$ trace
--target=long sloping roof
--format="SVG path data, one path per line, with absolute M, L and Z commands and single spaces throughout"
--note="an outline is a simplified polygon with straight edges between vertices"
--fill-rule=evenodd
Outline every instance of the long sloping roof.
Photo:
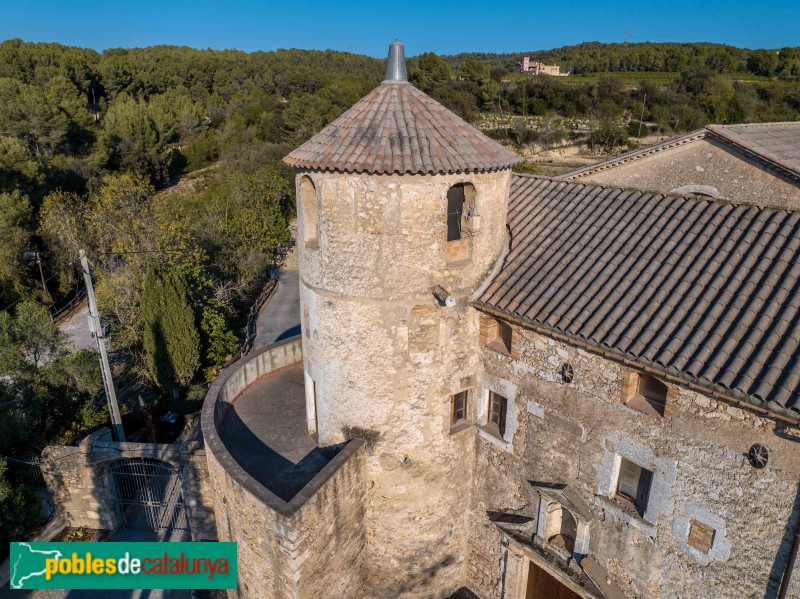
M 487 171 L 508 168 L 520 161 L 521 157 L 483 134 L 427 95 L 407 82 L 384 82 L 316 135 L 288 155 L 284 160 L 288 165 L 298 168 L 377 174 L 404 173 L 427 174 Z
M 655 155 L 700 139 L 712 139 L 753 159 L 791 179 L 800 181 L 800 122 L 775 122 L 732 125 L 710 125 L 705 128 L 667 140 L 661 143 L 636 150 L 563 174 L 559 178 L 569 180 L 579 178 Z
M 732 397 L 796 418 L 800 409 L 800 213 L 557 180 L 519 175 L 513 177 L 508 220 L 511 233 L 510 249 L 501 267 L 474 304 L 546 331 L 553 332 Z

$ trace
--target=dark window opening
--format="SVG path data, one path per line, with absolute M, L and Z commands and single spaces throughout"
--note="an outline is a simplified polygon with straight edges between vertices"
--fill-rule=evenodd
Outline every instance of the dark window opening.
M 464 210 L 465 198 L 464 184 L 456 184 L 448 190 L 447 197 L 448 208 L 447 209 L 447 241 L 454 241 L 462 239 L 462 218 Z
M 452 396 L 451 401 L 451 424 L 456 424 L 467 419 L 467 407 L 468 391 L 462 391 Z
M 667 386 L 655 377 L 647 374 L 641 374 L 639 378 L 638 393 L 650 401 L 663 404 L 666 402 L 667 392 Z
M 637 513 L 641 516 L 646 512 L 652 479 L 652 472 L 628 460 L 621 458 L 620 468 L 617 486 L 617 496 L 623 498 L 632 504 Z
M 505 433 L 507 404 L 507 399 L 504 397 L 494 392 L 490 391 L 489 394 L 489 401 L 488 422 L 497 427 L 499 433 L 502 437 Z

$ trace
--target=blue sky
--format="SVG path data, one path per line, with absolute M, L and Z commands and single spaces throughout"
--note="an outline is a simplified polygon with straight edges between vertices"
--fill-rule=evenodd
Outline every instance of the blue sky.
M 800 8 L 796 0 L 663 0 L 659 2 L 624 0 L 615 2 L 582 0 L 541 2 L 418 0 L 402 2 L 351 0 L 332 1 L 184 0 L 1 0 L 0 39 L 21 38 L 27 41 L 53 41 L 98 49 L 166 44 L 185 45 L 200 48 L 235 48 L 248 51 L 286 48 L 333 49 L 383 57 L 391 40 L 401 38 L 409 56 L 426 51 L 448 54 L 468 51 L 509 52 L 544 49 L 587 41 L 622 42 L 629 27 L 631 41 L 711 41 L 753 48 L 800 46 Z

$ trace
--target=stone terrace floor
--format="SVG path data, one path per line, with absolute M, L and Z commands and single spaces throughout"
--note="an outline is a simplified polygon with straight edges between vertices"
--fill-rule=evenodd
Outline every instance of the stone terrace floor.
M 302 363 L 278 371 L 261 379 L 246 389 L 233 403 L 224 416 L 220 425 L 220 438 L 233 457 L 245 471 L 277 496 L 287 502 L 311 480 L 340 450 L 340 445 L 320 449 L 308 433 L 306 419 L 303 372 Z

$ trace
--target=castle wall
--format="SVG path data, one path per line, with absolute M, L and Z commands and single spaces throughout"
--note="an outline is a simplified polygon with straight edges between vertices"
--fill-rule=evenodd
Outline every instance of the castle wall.
M 469 294 L 485 279 L 504 247 L 509 171 L 468 175 L 380 176 L 312 173 L 319 210 L 319 236 L 316 243 L 303 243 L 303 222 L 299 223 L 302 321 L 305 368 L 316 402 L 316 427 L 323 446 L 357 436 L 366 440 L 366 516 L 367 540 L 365 570 L 371 597 L 445 597 L 465 583 L 466 531 L 474 434 L 450 424 L 450 397 L 456 392 L 473 388 L 480 363 L 477 350 L 478 316 L 467 304 Z M 460 181 L 474 184 L 478 216 L 470 220 L 470 235 L 464 240 L 472 259 L 455 263 L 447 257 L 447 190 Z M 457 297 L 456 307 L 440 307 L 430 292 L 437 283 Z
M 800 209 L 800 184 L 786 179 L 718 142 L 708 139 L 700 139 L 649 156 L 580 177 L 581 179 L 603 185 L 654 191 L 665 193 L 691 186 L 707 186 L 716 189 L 720 196 L 733 202 L 795 210 Z
M 230 403 L 246 388 L 261 377 L 302 360 L 303 354 L 300 338 L 296 337 L 255 352 L 242 361 L 235 363 L 211 385 L 203 409 L 203 426 L 210 483 L 213 490 L 218 536 L 220 541 L 236 541 L 238 550 L 238 589 L 229 592 L 229 597 L 284 599 L 327 599 L 331 597 L 363 597 L 362 561 L 365 542 L 365 511 L 364 442 L 356 440 L 349 443 L 288 503 L 279 498 L 245 472 L 226 449 L 218 434 L 217 423 Z
M 787 440 L 773 433 L 775 423 L 755 413 L 672 384 L 666 417 L 660 419 L 639 413 L 622 403 L 632 370 L 607 359 L 523 329 L 519 346 L 521 358 L 516 361 L 484 348 L 485 372 L 479 380 L 479 396 L 485 397 L 486 389 L 504 385 L 515 393 L 509 409 L 516 421 L 508 443 L 501 446 L 479 429 L 469 536 L 469 584 L 483 599 L 500 599 L 502 589 L 515 587 L 514 575 L 503 576 L 507 539 L 486 513 L 507 511 L 531 518 L 526 537 L 544 528 L 538 523 L 540 497 L 530 481 L 565 484 L 580 495 L 591 509 L 586 546 L 579 552 L 593 556 L 629 597 L 773 597 L 784 570 L 800 508 L 800 448 L 796 434 Z M 648 508 L 643 517 L 630 511 L 612 494 L 616 484 L 615 457 L 620 455 L 654 471 Z M 686 543 L 692 518 L 715 528 L 713 545 L 706 554 Z M 745 457 L 754 442 L 767 445 L 771 457 L 766 469 L 754 469 Z M 574 382 L 562 382 L 558 371 L 564 362 L 574 366 Z M 800 581 L 794 580 L 788 596 L 800 595 Z M 567 565 L 550 551 L 550 563 Z M 540 538 L 533 544 L 547 548 Z

